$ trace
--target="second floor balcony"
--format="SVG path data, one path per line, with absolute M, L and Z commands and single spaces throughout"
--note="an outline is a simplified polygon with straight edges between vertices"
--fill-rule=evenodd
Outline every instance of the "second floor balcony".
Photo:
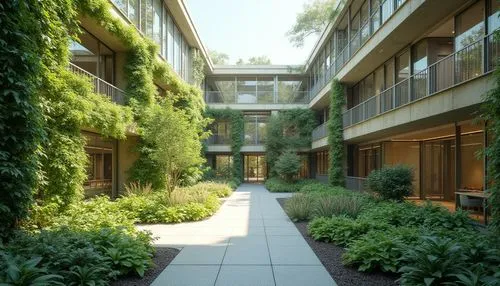
M 343 121 L 344 129 L 379 115 L 412 103 L 426 97 L 431 96 L 491 72 L 495 69 L 500 50 L 499 42 L 492 33 L 474 42 L 419 71 L 414 74 L 351 108 L 343 113 Z
M 92 74 L 72 63 L 70 63 L 69 68 L 72 72 L 79 75 L 89 79 L 93 86 L 93 91 L 96 93 L 101 94 L 109 98 L 112 102 L 123 105 L 125 101 L 125 93 L 124 91 L 109 83 Z

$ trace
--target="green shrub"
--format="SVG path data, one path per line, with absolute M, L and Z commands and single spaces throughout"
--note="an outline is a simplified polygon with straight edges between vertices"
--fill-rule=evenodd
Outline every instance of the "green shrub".
M 74 231 L 67 228 L 63 228 L 53 231 L 43 231 L 39 233 L 31 234 L 24 232 L 18 232 L 2 250 L 4 259 L 0 261 L 0 278 L 2 282 L 9 281 L 1 278 L 11 276 L 13 268 L 30 266 L 21 272 L 22 276 L 32 272 L 32 277 L 41 275 L 42 279 L 47 279 L 47 275 L 51 275 L 57 281 L 51 281 L 47 284 L 33 284 L 38 285 L 56 285 L 59 280 L 61 285 L 108 285 L 110 281 L 115 279 L 120 275 L 133 273 L 142 277 L 144 273 L 152 264 L 152 256 L 154 249 L 151 244 L 152 239 L 150 234 L 133 230 L 114 228 L 104 228 L 99 230 L 85 231 Z M 15 285 L 33 285 L 27 280 L 22 283 L 11 282 Z M 15 253 L 16 259 L 11 259 Z
M 348 217 L 356 218 L 363 208 L 365 204 L 365 200 L 361 196 L 345 195 L 339 195 L 324 193 L 318 196 L 315 196 L 315 202 L 313 214 L 316 217 L 329 217 L 343 215 L 350 216 Z
M 312 200 L 309 196 L 299 193 L 290 198 L 286 200 L 284 207 L 285 211 L 288 215 L 293 221 L 303 221 L 308 220 L 311 216 L 313 211 L 314 205 Z
M 498 237 L 490 241 L 486 236 L 479 234 L 472 236 L 467 236 L 454 240 L 447 238 L 432 236 L 424 237 L 423 242 L 407 250 L 401 260 L 402 267 L 398 271 L 402 273 L 400 281 L 402 285 L 441 285 L 445 284 L 452 285 L 498 285 L 500 282 L 500 252 L 498 246 Z
M 29 259 L 0 251 L 0 274 L 0 280 L 3 285 L 27 285 L 38 286 L 61 285 L 65 285 L 61 282 L 63 278 L 61 275 L 49 274 L 47 268 L 38 266 L 43 257 L 36 257 Z
M 400 259 L 405 251 L 419 243 L 421 232 L 416 228 L 399 227 L 399 228 L 392 227 L 382 231 L 370 231 L 365 235 L 354 241 L 350 244 L 343 256 L 343 260 L 344 264 L 357 266 L 359 271 L 371 271 L 379 269 L 385 272 L 391 272 L 396 273 L 400 266 Z
M 339 188 L 335 188 L 319 182 L 315 182 L 317 183 L 313 183 L 305 185 L 300 188 L 300 192 L 306 193 L 315 192 L 336 192 L 334 191 L 341 189 Z
M 380 169 L 372 171 L 367 178 L 367 184 L 369 189 L 380 196 L 383 200 L 392 200 L 403 201 L 405 197 L 411 195 L 413 190 L 412 180 L 413 182 L 413 170 L 409 167 L 402 165 L 397 165 L 395 166 L 387 166 Z
M 458 231 L 470 229 L 472 228 L 471 219 L 468 217 L 467 213 L 459 210 L 453 213 L 449 212 L 445 207 L 434 205 L 429 202 L 422 206 L 418 206 L 410 202 L 397 203 L 395 202 L 383 202 L 375 205 L 360 214 L 360 218 L 368 220 L 381 221 L 394 226 L 412 226 L 417 227 L 424 226 L 433 229 L 445 229 Z
M 292 182 L 294 177 L 298 175 L 301 165 L 301 161 L 299 156 L 295 152 L 287 151 L 280 155 L 274 165 L 274 169 L 278 176 L 282 177 L 286 182 Z
M 297 192 L 301 190 L 301 188 L 307 185 L 317 183 L 317 181 L 313 179 L 301 179 L 294 182 L 287 182 L 279 178 L 268 178 L 265 183 L 265 187 L 271 192 Z
M 215 194 L 217 197 L 222 198 L 227 197 L 231 195 L 233 190 L 232 186 L 226 183 L 212 182 L 201 182 L 192 187 L 197 188 L 203 189 L 205 190 L 209 193 Z
M 384 230 L 390 227 L 386 224 L 373 221 L 357 220 L 344 216 L 335 216 L 330 218 L 317 218 L 312 220 L 308 225 L 308 231 L 312 238 L 319 241 L 330 242 L 343 246 L 347 245 L 352 241 L 359 238 L 372 230 Z

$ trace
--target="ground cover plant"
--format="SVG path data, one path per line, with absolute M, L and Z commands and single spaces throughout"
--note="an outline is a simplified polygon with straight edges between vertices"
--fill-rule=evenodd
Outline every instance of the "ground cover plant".
M 429 202 L 423 205 L 395 200 L 384 200 L 381 196 L 368 193 L 357 193 L 337 187 L 332 187 L 317 182 L 303 187 L 300 191 L 284 203 L 284 209 L 293 221 L 309 220 L 308 233 L 314 240 L 332 243 L 346 249 L 341 259 L 345 265 L 353 267 L 363 272 L 381 271 L 400 275 L 398 282 L 403 285 L 500 285 L 500 244 L 498 238 L 487 231 L 478 229 L 465 211 L 450 212 L 443 207 L 434 205 Z

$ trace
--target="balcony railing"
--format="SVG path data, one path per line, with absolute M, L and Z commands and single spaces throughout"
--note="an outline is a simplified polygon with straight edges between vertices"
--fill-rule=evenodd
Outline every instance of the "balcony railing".
M 213 104 L 307 104 L 309 101 L 309 92 L 305 91 L 295 91 L 291 92 L 281 91 L 277 92 L 271 91 L 235 91 L 231 92 L 211 91 L 205 91 L 205 95 L 206 103 Z
M 124 91 L 105 81 L 88 72 L 74 64 L 70 62 L 69 68 L 72 72 L 85 77 L 89 79 L 92 83 L 94 88 L 94 92 L 107 96 L 112 101 L 118 104 L 124 104 L 125 95 Z
M 216 134 L 212 134 L 207 140 L 207 144 L 210 145 L 230 145 L 231 143 L 231 138 L 228 136 L 220 135 Z
M 314 141 L 327 137 L 327 124 L 326 122 L 316 127 L 312 132 L 312 140 Z
M 368 40 L 394 13 L 406 0 L 385 0 L 379 5 L 381 6 L 374 7 L 371 16 L 362 24 L 360 29 L 355 34 L 351 36 L 349 41 L 344 47 L 340 48 L 338 52 L 327 67 L 317 76 L 316 80 L 311 89 L 310 96 L 311 100 L 318 95 L 318 94 L 336 75 L 340 70 L 351 58 Z
M 344 127 L 348 127 L 371 118 L 375 116 L 400 107 L 425 97 L 430 96 L 449 88 L 480 76 L 493 70 L 496 66 L 496 60 L 499 55 L 500 49 L 499 41 L 494 38 L 494 33 L 485 37 L 442 59 L 423 70 L 396 84 L 376 95 L 346 111 L 343 115 L 343 119 Z

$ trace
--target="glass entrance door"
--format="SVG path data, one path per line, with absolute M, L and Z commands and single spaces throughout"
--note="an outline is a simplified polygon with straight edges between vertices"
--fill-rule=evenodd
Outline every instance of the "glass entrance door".
M 261 182 L 265 180 L 267 175 L 267 166 L 264 155 L 244 155 L 244 180 L 247 182 Z
M 423 164 L 422 168 L 423 193 L 425 199 L 436 200 L 454 200 L 455 180 L 455 172 L 454 168 L 455 162 L 455 140 L 438 140 L 440 141 L 425 142 L 423 147 Z

